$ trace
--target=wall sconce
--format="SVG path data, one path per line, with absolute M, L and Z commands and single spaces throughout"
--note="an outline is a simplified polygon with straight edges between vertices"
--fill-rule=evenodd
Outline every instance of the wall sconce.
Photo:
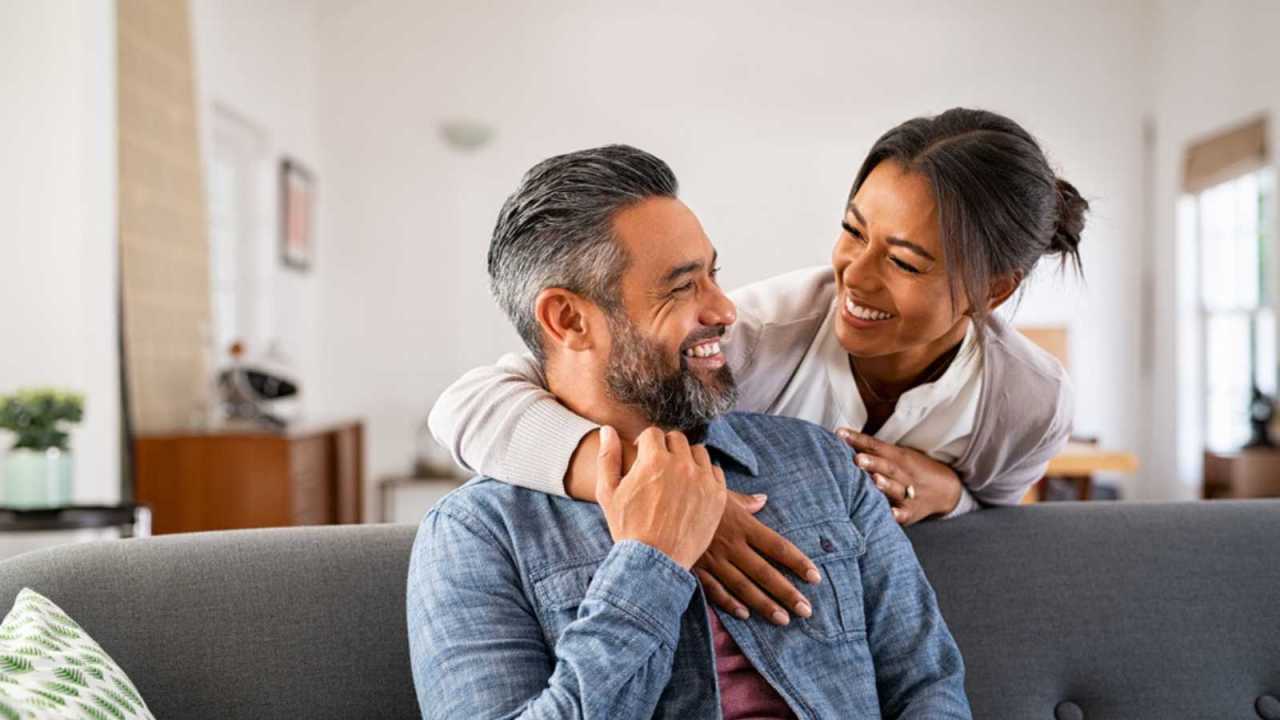
M 493 128 L 481 122 L 473 120 L 453 120 L 443 122 L 440 126 L 440 132 L 446 143 L 451 147 L 458 150 L 468 152 L 474 151 L 487 144 L 492 138 L 494 134 Z

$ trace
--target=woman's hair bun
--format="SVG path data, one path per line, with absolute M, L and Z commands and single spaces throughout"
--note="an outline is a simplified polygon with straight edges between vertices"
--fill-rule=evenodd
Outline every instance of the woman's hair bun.
M 1079 265 L 1078 248 L 1085 223 L 1085 214 L 1089 208 L 1089 204 L 1071 183 L 1061 178 L 1056 178 L 1057 218 L 1055 230 L 1048 249 L 1048 253 L 1062 254 L 1065 262 L 1070 257 Z

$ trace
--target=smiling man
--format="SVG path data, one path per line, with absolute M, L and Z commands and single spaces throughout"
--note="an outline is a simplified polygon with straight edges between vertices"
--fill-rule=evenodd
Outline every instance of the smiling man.
M 914 554 L 882 495 L 854 465 L 845 444 L 814 424 L 780 417 L 732 413 L 736 389 L 719 344 L 736 311 L 716 283 L 716 254 L 694 214 L 676 198 L 676 179 L 664 162 L 632 147 L 610 146 L 550 158 L 531 169 L 501 210 L 490 248 L 489 273 L 494 294 L 539 362 L 550 392 L 578 415 L 605 426 L 598 465 L 597 506 L 478 478 L 441 501 L 422 521 L 410 561 L 407 603 L 412 668 L 423 717 L 747 718 L 844 717 L 969 718 L 961 659 Z M 821 571 L 809 612 L 784 627 L 711 609 L 690 570 L 711 541 L 726 503 L 726 490 L 771 496 L 759 517 L 816 562 Z

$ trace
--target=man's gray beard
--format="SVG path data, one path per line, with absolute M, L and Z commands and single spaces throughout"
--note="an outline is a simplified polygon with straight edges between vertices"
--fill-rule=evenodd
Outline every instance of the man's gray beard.
M 616 401 L 639 409 L 650 423 L 669 430 L 691 431 L 705 426 L 717 417 L 731 410 L 736 402 L 737 394 L 735 381 L 727 364 L 716 371 L 709 383 L 699 379 L 689 368 L 681 352 L 678 368 L 670 368 L 668 351 L 646 337 L 626 318 L 609 317 L 612 339 L 612 348 L 605 377 L 609 394 Z

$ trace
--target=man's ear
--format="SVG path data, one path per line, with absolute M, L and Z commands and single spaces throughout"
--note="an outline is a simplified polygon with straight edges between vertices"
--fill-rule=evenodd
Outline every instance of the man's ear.
M 583 351 L 593 348 L 597 339 L 592 334 L 598 313 L 593 304 L 577 294 L 562 288 L 546 288 L 540 292 L 535 302 L 535 316 L 542 330 L 546 344 L 572 351 Z
M 994 311 L 1012 296 L 1020 285 L 1023 278 L 1020 273 L 1014 273 L 1002 276 L 993 279 L 988 299 L 988 311 Z

